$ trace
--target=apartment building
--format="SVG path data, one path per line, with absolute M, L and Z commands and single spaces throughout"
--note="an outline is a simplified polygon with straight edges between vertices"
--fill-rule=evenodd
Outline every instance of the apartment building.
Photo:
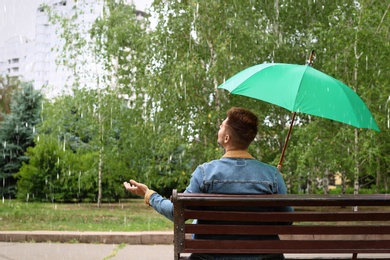
M 64 65 L 58 64 L 57 59 L 60 54 L 61 47 L 64 43 L 64 40 L 58 36 L 59 26 L 51 23 L 48 16 L 44 4 L 36 7 L 36 15 L 35 35 L 34 39 L 28 39 L 22 35 L 12 37 L 5 42 L 3 48 L 0 48 L 0 75 L 16 77 L 24 81 L 33 81 L 33 84 L 36 89 L 41 89 L 44 94 L 49 97 L 57 96 L 63 92 L 70 92 L 70 91 L 75 80 L 71 71 Z M 103 6 L 103 0 L 42 0 L 42 4 L 44 3 L 57 13 L 66 18 L 70 18 L 74 15 L 76 9 L 84 11 L 77 14 L 77 19 L 78 29 L 81 29 L 82 33 L 81 37 L 89 38 L 88 30 L 99 15 L 101 15 Z M 86 52 L 79 62 L 82 69 L 99 70 L 98 66 L 91 55 Z M 90 78 L 83 78 L 84 82 L 79 82 L 79 84 L 87 85 L 96 82 L 96 73 L 90 73 Z M 140 19 L 146 15 L 143 11 L 137 11 L 135 15 Z
M 18 77 L 21 75 L 25 75 L 31 77 L 28 70 L 26 66 L 31 61 L 31 57 L 29 54 L 34 52 L 34 44 L 32 40 L 30 40 L 23 36 L 15 36 L 8 39 L 4 44 L 4 46 L 1 50 L 0 55 L 0 74 L 4 76 L 7 75 L 11 77 Z

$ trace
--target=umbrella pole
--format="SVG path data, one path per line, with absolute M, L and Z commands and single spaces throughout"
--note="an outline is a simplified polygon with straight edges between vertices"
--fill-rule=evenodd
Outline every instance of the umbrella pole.
M 292 129 L 296 114 L 296 112 L 293 112 L 292 120 L 290 126 L 287 137 L 286 138 L 285 143 L 283 148 L 281 157 L 277 167 L 280 172 L 281 170 L 283 161 L 286 148 L 291 134 Z M 308 64 L 309 66 L 313 66 L 314 52 L 314 50 L 312 50 L 309 57 Z
M 287 137 L 286 137 L 284 146 L 283 148 L 281 157 L 277 167 L 279 171 L 281 170 L 282 166 L 282 164 L 286 148 L 289 141 L 293 125 L 293 124 L 295 120 L 296 112 L 293 112 L 293 116 L 292 117 L 290 126 Z

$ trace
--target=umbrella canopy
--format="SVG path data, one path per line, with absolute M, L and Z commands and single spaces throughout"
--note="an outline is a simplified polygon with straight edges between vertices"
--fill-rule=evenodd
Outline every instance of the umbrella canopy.
M 218 87 L 228 90 L 231 93 L 245 96 L 265 101 L 287 109 L 294 112 L 289 130 L 278 166 L 280 171 L 285 151 L 289 139 L 296 113 L 299 112 L 322 117 L 337 121 L 360 128 L 366 128 L 373 129 L 379 132 L 380 130 L 378 126 L 366 105 L 358 95 L 350 88 L 340 81 L 322 72 L 315 69 L 310 66 L 314 52 L 314 50 L 310 57 L 309 65 L 304 65 L 273 63 L 256 65 L 248 68 L 240 72 L 229 79 Z
M 299 112 L 322 117 L 334 120 L 360 128 L 368 128 L 380 131 L 378 126 L 366 105 L 358 95 L 349 87 L 340 81 L 326 74 L 307 65 L 284 64 L 278 63 L 271 63 L 269 64 L 262 64 L 253 66 L 242 71 L 230 78 L 218 87 L 228 90 L 231 93 L 245 96 L 265 101 L 282 107 L 294 112 Z

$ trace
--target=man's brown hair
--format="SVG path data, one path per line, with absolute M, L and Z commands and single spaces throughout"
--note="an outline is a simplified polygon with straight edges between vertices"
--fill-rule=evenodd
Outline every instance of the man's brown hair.
M 250 144 L 254 139 L 257 133 L 258 129 L 258 119 L 256 115 L 250 111 L 246 109 L 237 107 L 233 107 L 227 111 L 227 118 L 228 116 L 227 124 L 232 130 L 233 140 L 235 145 L 240 148 L 247 149 Z

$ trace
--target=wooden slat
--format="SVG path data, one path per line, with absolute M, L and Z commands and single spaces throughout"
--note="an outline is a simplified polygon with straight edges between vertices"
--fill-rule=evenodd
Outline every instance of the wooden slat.
M 344 195 L 294 195 L 290 194 L 264 195 L 236 195 L 214 194 L 203 194 L 183 193 L 179 193 L 177 200 L 182 202 L 186 205 L 217 206 L 231 206 L 235 205 L 248 206 L 256 205 L 267 206 L 344 206 L 390 206 L 390 194 L 364 194 L 354 195 L 350 194 Z
M 352 241 L 334 240 L 330 241 L 326 240 L 296 240 L 287 242 L 279 240 L 271 241 L 267 241 L 261 240 L 257 241 L 241 240 L 186 240 L 186 250 L 183 252 L 206 253 L 222 253 L 226 254 L 233 253 L 250 253 L 254 254 L 259 253 L 335 253 L 390 253 L 390 240 L 358 240 Z
M 368 212 L 247 212 L 225 211 L 218 211 L 192 210 L 186 209 L 183 216 L 187 219 L 218 220 L 229 221 L 239 220 L 243 222 L 248 221 L 275 222 L 308 221 L 312 222 L 313 221 L 390 221 L 390 212 L 375 212 L 375 214 Z
M 287 226 L 283 225 L 281 226 L 277 225 L 273 226 L 265 225 L 222 225 L 192 224 L 185 224 L 185 233 L 196 234 L 213 234 L 256 235 L 286 234 L 333 234 L 331 235 L 340 234 L 344 235 L 351 234 L 355 235 L 362 234 L 367 234 L 390 235 L 390 226 L 369 226 L 371 225 L 363 226 L 319 226 L 315 225 L 311 226 Z

